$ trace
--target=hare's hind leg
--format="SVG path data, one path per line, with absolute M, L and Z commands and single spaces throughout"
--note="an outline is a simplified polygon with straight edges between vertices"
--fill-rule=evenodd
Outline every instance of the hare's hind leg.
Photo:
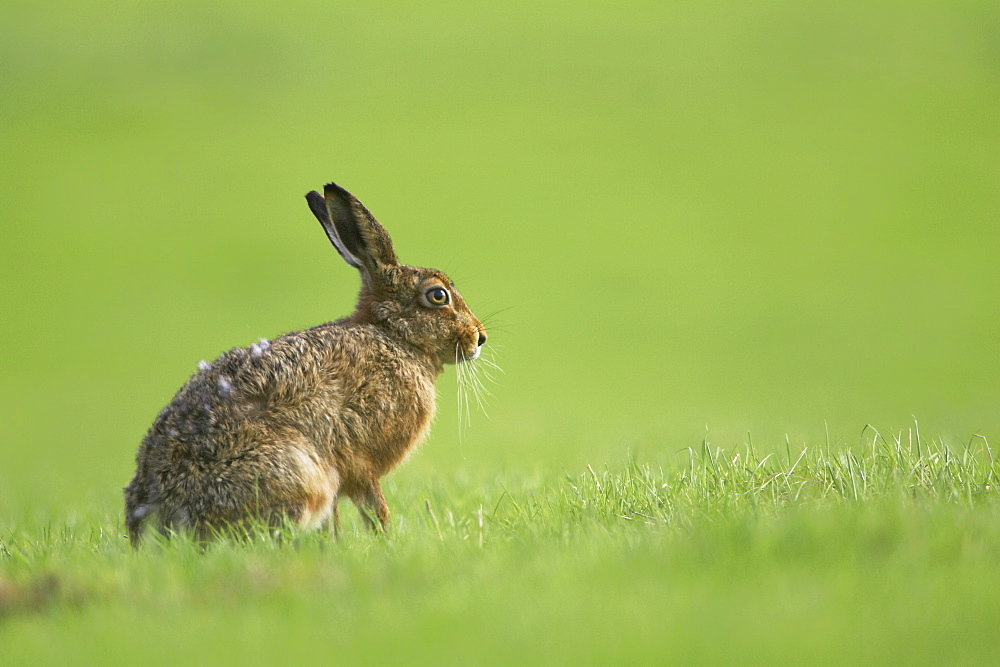
M 172 530 L 194 525 L 201 534 L 212 536 L 228 527 L 248 526 L 256 521 L 276 528 L 288 521 L 305 530 L 316 529 L 329 519 L 339 488 L 339 475 L 318 456 L 305 438 L 293 432 L 282 439 L 263 444 L 255 444 L 248 438 L 248 446 L 234 451 L 227 457 L 218 459 L 204 470 L 186 470 L 184 492 L 165 497 L 159 512 Z

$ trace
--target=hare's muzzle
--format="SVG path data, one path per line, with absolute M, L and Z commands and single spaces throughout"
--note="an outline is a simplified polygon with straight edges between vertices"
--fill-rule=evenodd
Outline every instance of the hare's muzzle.
M 486 333 L 481 329 L 479 329 L 476 345 L 470 354 L 465 354 L 465 361 L 475 361 L 480 357 L 483 347 L 487 339 Z
M 487 335 L 483 329 L 481 323 L 477 326 L 471 327 L 465 330 L 460 336 L 454 347 L 454 357 L 445 361 L 445 363 L 459 363 L 477 360 L 480 356 L 484 345 L 487 339 Z

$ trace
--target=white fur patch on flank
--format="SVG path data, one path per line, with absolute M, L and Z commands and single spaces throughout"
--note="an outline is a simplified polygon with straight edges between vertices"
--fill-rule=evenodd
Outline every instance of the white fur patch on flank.
M 224 375 L 220 375 L 217 384 L 220 394 L 227 399 L 230 395 L 232 390 L 232 385 L 228 378 Z
M 269 341 L 265 338 L 261 338 L 259 343 L 255 343 L 250 346 L 251 354 L 255 357 L 261 357 L 265 351 L 269 349 L 270 345 Z
M 169 436 L 175 438 L 179 436 L 181 434 L 175 428 L 171 427 L 170 426 L 167 430 L 168 437 Z
M 204 360 L 198 361 L 198 367 L 200 371 L 208 371 L 212 369 L 212 364 Z
M 323 470 L 326 466 L 321 465 L 309 454 L 299 449 L 292 449 L 291 453 L 294 465 L 300 474 L 300 479 L 309 498 L 299 521 L 300 527 L 311 529 L 317 528 L 327 520 L 333 511 L 333 506 L 339 490 L 340 481 L 339 476 L 334 469 Z
M 148 514 L 155 508 L 150 504 L 144 504 L 136 507 L 131 513 L 131 518 L 136 519 L 140 519 L 144 517 Z

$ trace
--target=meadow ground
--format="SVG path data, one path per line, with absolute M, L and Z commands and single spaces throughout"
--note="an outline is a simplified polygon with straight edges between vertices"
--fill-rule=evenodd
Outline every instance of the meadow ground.
M 995 654 L 994 630 L 1000 623 L 995 446 L 1000 440 L 1000 225 L 1000 50 L 997 3 L 656 2 L 625 6 L 595 3 L 352 5 L 305 0 L 257 5 L 233 2 L 70 3 L 6 3 L 0 28 L 3 257 L 0 280 L 0 662 L 147 660 L 407 659 L 411 661 L 886 661 L 978 663 Z M 134 451 L 150 421 L 201 360 L 232 347 L 336 318 L 350 309 L 358 285 L 307 211 L 302 194 L 334 179 L 358 195 L 391 231 L 402 261 L 445 269 L 490 328 L 490 352 L 505 372 L 490 384 L 489 419 L 476 410 L 464 422 L 454 371 L 439 380 L 439 415 L 430 439 L 385 485 L 397 522 L 387 537 L 366 536 L 353 521 L 343 539 L 287 534 L 198 549 L 182 540 L 132 553 L 121 536 L 121 488 L 132 475 Z
M 291 659 L 420 663 L 606 662 L 756 662 L 981 664 L 995 654 L 1000 555 L 999 470 L 985 441 L 953 450 L 939 443 L 915 443 L 874 433 L 864 450 L 803 451 L 790 458 L 757 455 L 750 445 L 729 452 L 707 446 L 687 453 L 689 464 L 667 472 L 632 461 L 614 471 L 589 469 L 529 486 L 518 477 L 480 486 L 448 480 L 427 489 L 426 499 L 393 488 L 390 497 L 402 510 L 390 536 L 374 537 L 355 527 L 333 542 L 329 535 L 258 532 L 203 548 L 185 539 L 160 542 L 135 555 L 103 513 L 77 517 L 66 525 L 11 527 L 0 545 L 7 578 L 0 587 L 4 664 L 71 660 L 75 662 L 277 662 Z

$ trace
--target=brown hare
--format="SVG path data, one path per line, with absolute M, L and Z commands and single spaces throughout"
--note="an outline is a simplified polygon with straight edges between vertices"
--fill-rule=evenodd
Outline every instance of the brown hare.
M 349 317 L 228 351 L 211 363 L 201 362 L 199 368 L 157 417 L 138 449 L 136 475 L 124 490 L 126 525 L 133 545 L 138 544 L 145 526 L 150 525 L 161 532 L 190 531 L 199 539 L 208 539 L 216 530 L 254 520 L 274 525 L 287 520 L 309 529 L 332 521 L 335 531 L 339 525 L 338 501 L 343 495 L 353 500 L 369 527 L 385 526 L 391 517 L 378 480 L 395 466 L 427 435 L 435 410 L 434 381 L 445 365 L 477 359 L 486 340 L 484 327 L 467 306 L 452 282 L 439 270 L 399 265 L 388 233 L 356 197 L 333 183 L 306 195 L 309 206 L 342 258 L 361 273 L 361 287 L 355 311 Z

